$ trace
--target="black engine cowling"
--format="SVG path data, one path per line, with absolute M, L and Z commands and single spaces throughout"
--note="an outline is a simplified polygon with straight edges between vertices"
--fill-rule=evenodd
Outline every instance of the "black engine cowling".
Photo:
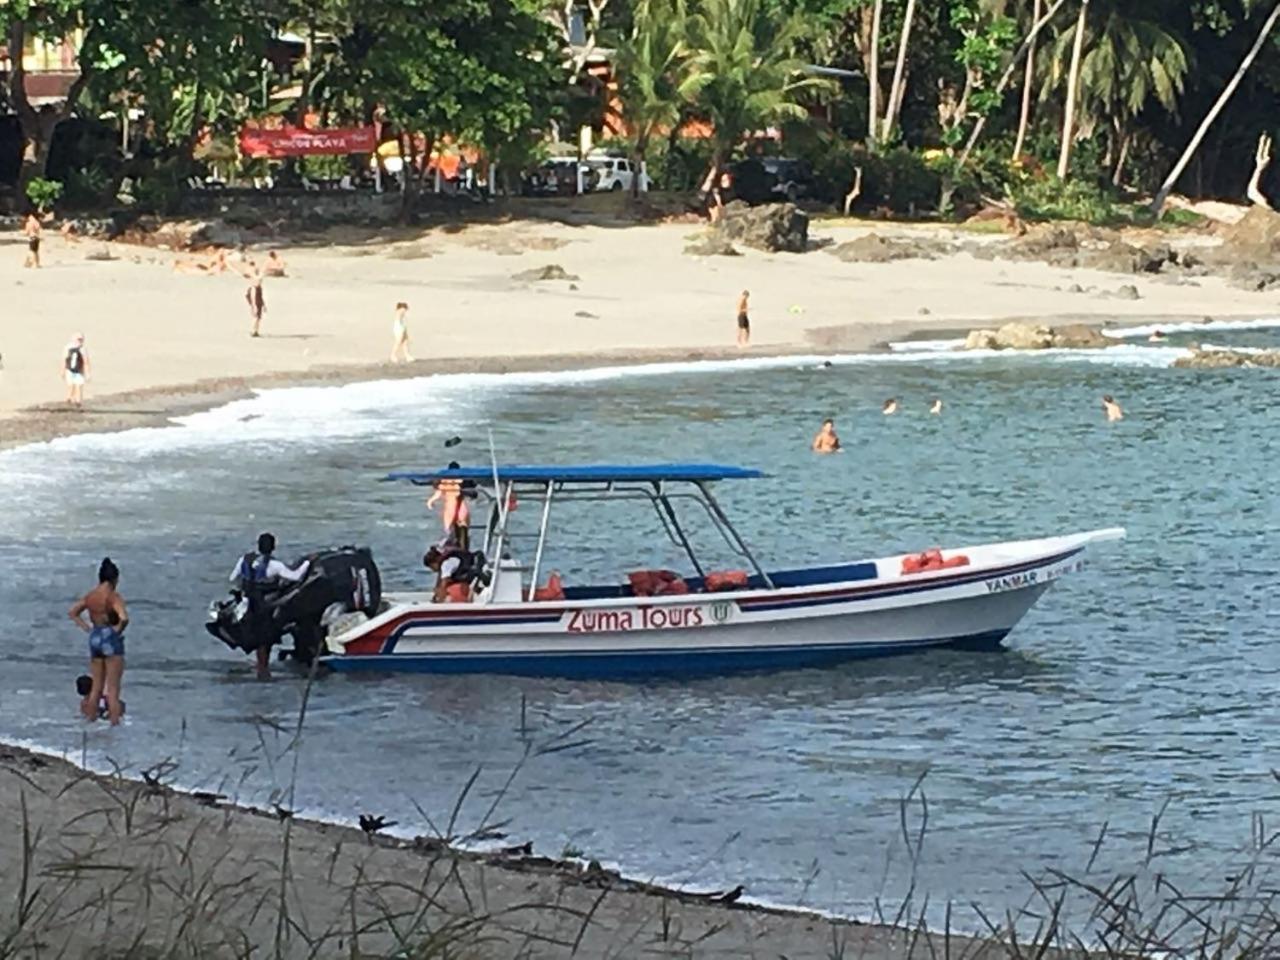
M 377 613 L 381 602 L 380 574 L 369 549 L 348 546 L 318 552 L 309 556 L 310 564 L 306 577 L 299 584 L 285 584 L 282 588 L 263 590 L 254 603 L 237 589 L 228 598 L 211 605 L 206 630 L 232 648 L 249 652 L 278 643 L 286 633 L 294 640 L 293 656 L 308 664 L 319 651 L 324 638 L 324 619 L 327 614 L 359 612 L 371 617 Z

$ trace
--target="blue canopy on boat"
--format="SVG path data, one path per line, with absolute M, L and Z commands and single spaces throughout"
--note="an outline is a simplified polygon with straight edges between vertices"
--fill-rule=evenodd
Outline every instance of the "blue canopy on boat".
M 638 465 L 574 465 L 566 466 L 498 465 L 496 471 L 499 482 L 566 483 L 638 482 L 678 481 L 693 482 L 762 478 L 766 475 L 757 469 L 711 464 L 642 464 Z M 433 484 L 442 480 L 493 481 L 495 470 L 493 466 L 464 467 L 426 471 L 398 471 L 388 474 L 384 479 L 388 481 L 406 481 L 419 485 Z

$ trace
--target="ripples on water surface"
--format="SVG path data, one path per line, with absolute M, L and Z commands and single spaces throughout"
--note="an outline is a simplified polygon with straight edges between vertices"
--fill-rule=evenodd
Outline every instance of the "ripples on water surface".
M 249 665 L 203 634 L 203 610 L 261 528 L 277 532 L 285 555 L 351 539 L 371 544 L 392 584 L 411 582 L 424 537 L 420 492 L 375 482 L 389 468 L 440 464 L 446 436 L 469 438 L 453 455 L 487 460 L 484 426 L 491 423 L 501 458 L 514 461 L 722 460 L 764 466 L 772 479 L 721 488 L 722 499 L 758 551 L 784 565 L 1125 524 L 1131 539 L 1099 549 L 1091 569 L 1056 586 L 997 654 L 938 652 L 822 670 L 643 685 L 479 677 L 326 677 L 311 698 L 297 806 L 326 817 L 375 810 L 426 833 L 418 807 L 443 819 L 474 768 L 484 769 L 462 819 L 474 826 L 526 749 L 520 721 L 535 744 L 564 735 L 587 743 L 528 759 L 499 807 L 512 833 L 555 855 L 568 845 L 638 874 L 703 885 L 744 882 L 755 897 L 857 914 L 907 891 L 911 866 L 901 836 L 899 800 L 924 771 L 929 823 L 919 858 L 916 897 L 979 903 L 998 913 L 1026 896 L 1020 870 L 1081 869 L 1101 823 L 1111 824 L 1097 871 L 1134 865 L 1145 851 L 1149 818 L 1169 799 L 1161 845 L 1192 845 L 1160 866 L 1181 881 L 1214 880 L 1248 838 L 1250 814 L 1275 810 L 1277 575 L 1280 565 L 1273 409 L 1280 380 L 1274 371 L 1187 372 L 1163 368 L 1168 356 L 1132 344 L 1106 357 L 951 359 L 933 352 L 817 369 L 788 367 L 615 376 L 475 377 L 276 391 L 164 430 L 79 438 L 0 454 L 0 609 L 6 680 L 0 692 L 0 737 L 136 769 L 169 756 L 180 763 L 178 779 L 262 802 L 289 778 L 282 752 L 303 685 L 286 671 L 275 685 L 253 683 Z M 136 624 L 129 630 L 128 726 L 117 731 L 77 723 L 71 680 L 84 664 L 84 637 L 64 620 L 67 604 L 88 585 L 104 552 L 119 561 Z M 566 539 L 550 561 L 573 578 L 680 560 L 640 510 L 568 508 L 558 518 Z M 835 415 L 848 453 L 816 460 L 806 450 L 825 415 Z M 1218 332 L 1212 339 L 1258 347 L 1277 341 L 1272 331 Z M 1123 424 L 1103 424 L 1098 398 L 1113 392 L 1130 412 Z M 891 394 L 905 409 L 892 419 L 877 412 Z M 941 419 L 925 415 L 933 395 L 948 403 Z

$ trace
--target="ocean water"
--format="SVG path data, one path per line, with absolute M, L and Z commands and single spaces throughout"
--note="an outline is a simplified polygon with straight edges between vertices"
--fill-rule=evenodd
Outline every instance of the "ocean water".
M 910 899 L 935 919 L 954 900 L 954 924 L 979 927 L 971 902 L 994 916 L 1028 901 L 1027 873 L 1084 872 L 1104 824 L 1107 838 L 1090 869 L 1095 878 L 1143 865 L 1155 814 L 1154 867 L 1186 888 L 1217 891 L 1246 855 L 1257 816 L 1276 815 L 1280 663 L 1280 505 L 1275 488 L 1277 371 L 1182 371 L 1168 367 L 1192 338 L 1255 349 L 1280 343 L 1275 325 L 1176 331 L 1159 347 L 1136 338 L 1106 352 L 973 356 L 940 341 L 868 357 L 810 358 L 534 375 L 450 377 L 270 391 L 164 428 L 71 438 L 0 453 L 0 653 L 0 740 L 37 746 L 99 769 L 172 764 L 171 780 L 262 805 L 292 793 L 297 810 L 349 822 L 361 811 L 389 816 L 406 835 L 443 829 L 459 797 L 458 834 L 488 823 L 546 853 L 579 852 L 638 876 L 705 888 L 745 884 L 751 898 L 866 917 Z M 1088 571 L 1058 583 L 997 653 L 932 652 L 829 669 L 644 684 L 478 677 L 321 676 L 310 695 L 301 745 L 292 745 L 305 679 L 285 666 L 271 685 L 254 682 L 251 666 L 203 632 L 204 609 L 261 530 L 274 530 L 286 557 L 338 542 L 370 544 L 391 586 L 425 583 L 417 563 L 429 530 L 420 490 L 378 482 L 387 470 L 460 460 L 487 463 L 489 430 L 501 460 L 528 462 L 699 460 L 763 466 L 770 479 L 720 487 L 722 500 L 755 550 L 779 566 L 1122 525 L 1130 539 L 1098 548 Z M 118 562 L 131 611 L 124 727 L 80 723 L 72 684 L 86 661 L 84 637 L 65 617 L 106 553 Z M 548 561 L 572 581 L 681 560 L 643 509 L 566 507 Z M 807 443 L 823 417 L 834 416 L 847 453 L 815 459 Z M 1102 422 L 1100 395 L 1113 393 L 1128 411 L 1123 423 Z M 878 413 L 889 395 L 903 404 L 894 418 Z M 926 414 L 935 395 L 947 404 L 941 418 Z

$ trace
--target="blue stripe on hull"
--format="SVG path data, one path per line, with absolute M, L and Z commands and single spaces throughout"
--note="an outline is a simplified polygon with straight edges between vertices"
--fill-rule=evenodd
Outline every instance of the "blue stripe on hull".
M 549 676 L 579 679 L 641 678 L 707 676 L 743 672 L 820 667 L 856 659 L 894 655 L 938 647 L 958 647 L 966 649 L 995 649 L 1010 631 L 998 630 L 974 635 L 917 641 L 809 646 L 776 646 L 732 649 L 706 648 L 679 650 L 650 649 L 610 652 L 463 654 L 435 655 L 429 654 L 357 655 L 326 658 L 321 662 L 338 671 L 435 673 L 440 674 L 484 673 L 526 676 Z

